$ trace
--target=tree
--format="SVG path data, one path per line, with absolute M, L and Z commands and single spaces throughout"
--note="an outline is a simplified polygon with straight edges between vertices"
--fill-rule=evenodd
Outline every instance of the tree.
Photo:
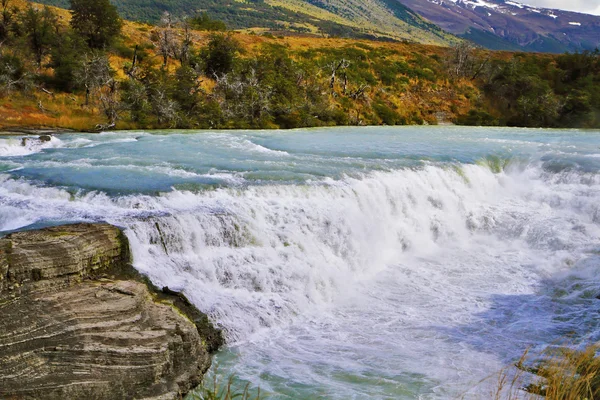
M 144 124 L 152 113 L 151 106 L 148 97 L 146 86 L 141 82 L 135 79 L 131 78 L 122 83 L 122 106 L 130 112 L 130 117 L 132 121 Z
M 193 42 L 192 30 L 190 24 L 186 21 L 184 21 L 180 24 L 182 33 L 181 38 L 179 45 L 176 50 L 176 55 L 180 62 L 182 66 L 190 61 L 190 59 Z
M 212 34 L 206 47 L 202 51 L 201 56 L 204 62 L 204 71 L 207 76 L 214 77 L 220 77 L 232 71 L 234 66 L 236 56 L 239 52 L 241 48 L 239 43 L 234 38 L 229 35 L 217 34 Z
M 248 126 L 261 127 L 268 125 L 271 111 L 270 99 L 272 95 L 272 89 L 261 82 L 254 68 L 250 67 L 241 74 L 224 74 L 217 77 L 217 83 L 214 93 L 220 104 L 224 116 L 239 123 L 244 123 Z
M 158 53 L 163 59 L 163 68 L 167 66 L 169 58 L 176 58 L 180 61 L 182 66 L 188 62 L 192 53 L 193 36 L 191 26 L 186 20 L 181 21 L 172 17 L 171 13 L 164 12 L 161 18 L 159 28 L 153 32 L 152 39 Z
M 90 96 L 96 91 L 105 86 L 111 86 L 114 81 L 114 72 L 111 67 L 107 56 L 98 51 L 86 54 L 79 60 L 77 68 L 74 72 L 74 78 L 79 87 L 84 87 L 86 91 L 86 101 L 85 106 L 89 105 Z
M 336 81 L 336 74 L 340 69 L 344 71 L 350 66 L 350 61 L 343 59 L 339 61 L 333 61 L 326 66 L 327 69 L 331 71 L 330 85 L 330 89 L 333 94 L 334 90 Z M 347 76 L 348 75 L 344 74 L 344 86 L 343 91 L 345 95 L 347 88 Z
M 54 69 L 54 86 L 60 90 L 69 92 L 79 87 L 75 78 L 76 72 L 80 65 L 80 60 L 83 53 L 87 50 L 87 46 L 81 37 L 73 32 L 62 36 L 60 41 L 57 41 L 56 45 L 52 47 L 50 52 L 51 58 L 49 66 Z
M 474 81 L 485 69 L 490 59 L 490 55 L 484 57 L 477 52 L 477 48 L 473 43 L 466 41 L 462 41 L 451 48 L 446 59 L 448 64 L 447 66 L 450 76 L 457 78 L 469 78 Z
M 200 84 L 196 71 L 189 66 L 183 65 L 175 72 L 175 82 L 172 89 L 173 93 L 172 97 L 179 105 L 182 110 L 186 112 L 193 112 L 199 104 Z
M 158 30 L 154 33 L 153 41 L 158 51 L 158 54 L 162 56 L 163 60 L 163 67 L 167 66 L 169 58 L 176 56 L 176 50 L 178 46 L 174 29 L 176 22 L 171 15 L 171 14 L 165 11 L 162 16 Z
M 120 118 L 120 113 L 124 110 L 124 105 L 120 102 L 119 97 L 118 82 L 114 79 L 109 80 L 104 86 L 100 88 L 99 93 L 100 106 L 108 121 L 108 126 L 100 126 L 101 130 L 111 129 L 115 128 L 117 122 Z
M 19 89 L 23 90 L 27 88 L 29 84 L 29 77 L 22 60 L 14 55 L 0 53 L 0 95 L 3 95 L 12 91 L 12 90 Z
M 122 21 L 115 7 L 111 4 L 109 0 L 70 0 L 72 17 L 71 21 L 71 25 L 74 30 L 84 37 L 90 47 L 96 49 L 101 49 L 107 47 L 116 36 L 120 34 L 122 26 Z
M 221 21 L 211 19 L 206 12 L 200 14 L 193 17 L 189 19 L 189 23 L 191 24 L 193 28 L 198 30 L 213 31 L 226 31 L 227 27 L 225 23 Z
M 27 38 L 31 49 L 34 53 L 37 64 L 41 66 L 44 56 L 49 53 L 50 48 L 55 42 L 58 32 L 58 22 L 56 16 L 47 6 L 40 10 L 35 8 L 30 4 L 25 12 L 21 16 L 21 24 L 23 32 Z

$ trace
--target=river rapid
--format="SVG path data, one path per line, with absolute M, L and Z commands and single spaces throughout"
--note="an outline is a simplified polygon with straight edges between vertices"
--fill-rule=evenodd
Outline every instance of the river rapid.
M 158 285 L 181 291 L 227 333 L 228 346 L 215 357 L 221 377 L 233 374 L 277 398 L 410 399 L 485 398 L 496 382 L 493 374 L 517 359 L 527 347 L 537 351 L 566 339 L 574 346 L 600 340 L 600 195 L 600 135 L 599 131 L 445 127 L 382 127 L 275 131 L 129 132 L 58 135 L 48 142 L 28 140 L 23 147 L 21 137 L 0 137 L 0 233 L 79 221 L 105 221 L 125 228 L 132 247 L 134 266 Z

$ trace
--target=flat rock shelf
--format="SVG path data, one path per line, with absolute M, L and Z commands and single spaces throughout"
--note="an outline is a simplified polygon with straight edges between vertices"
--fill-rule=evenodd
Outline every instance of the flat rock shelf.
M 213 327 L 205 316 L 191 306 L 184 297 L 167 289 L 157 290 L 129 266 L 129 244 L 120 229 L 106 224 L 77 224 L 11 234 L 0 241 L 0 398 L 35 398 L 54 399 L 77 398 L 109 399 L 122 398 L 150 398 L 169 399 L 181 397 L 198 384 L 211 363 L 211 354 L 222 342 L 221 333 Z

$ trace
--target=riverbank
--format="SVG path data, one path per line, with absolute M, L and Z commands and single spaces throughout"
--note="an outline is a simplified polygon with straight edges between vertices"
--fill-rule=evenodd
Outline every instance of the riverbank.
M 122 30 L 108 41 L 101 51 L 77 39 L 79 34 L 68 24 L 70 15 L 66 10 L 50 8 L 45 11 L 53 32 L 65 40 L 50 39 L 36 61 L 26 38 L 31 27 L 23 26 L 9 32 L 1 50 L 0 128 L 40 126 L 81 131 L 152 129 L 280 129 L 333 126 L 430 125 L 453 123 L 462 125 L 567 128 L 592 128 L 600 126 L 600 64 L 595 53 L 554 55 L 546 54 L 495 52 L 477 49 L 466 43 L 450 48 L 412 43 L 388 42 L 349 39 L 263 36 L 239 32 L 213 33 L 194 30 L 181 21 L 159 27 L 124 21 Z M 27 10 L 26 4 L 19 2 L 14 18 L 19 21 Z M 168 38 L 166 45 L 161 46 L 161 38 Z
M 0 128 L 0 136 L 20 136 L 24 135 L 33 136 L 39 136 L 54 135 L 68 133 L 75 133 L 75 131 L 68 129 L 55 128 L 41 127 L 33 127 L 29 126 L 17 127 L 12 126 L 8 127 Z

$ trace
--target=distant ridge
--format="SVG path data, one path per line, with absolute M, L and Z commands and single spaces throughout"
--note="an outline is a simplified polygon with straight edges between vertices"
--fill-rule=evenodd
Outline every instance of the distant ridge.
M 501 0 L 398 0 L 403 4 L 425 18 L 451 33 L 470 40 L 487 48 L 498 50 L 519 50 L 559 53 L 570 51 L 592 50 L 600 46 L 600 16 L 529 6 L 515 1 Z

